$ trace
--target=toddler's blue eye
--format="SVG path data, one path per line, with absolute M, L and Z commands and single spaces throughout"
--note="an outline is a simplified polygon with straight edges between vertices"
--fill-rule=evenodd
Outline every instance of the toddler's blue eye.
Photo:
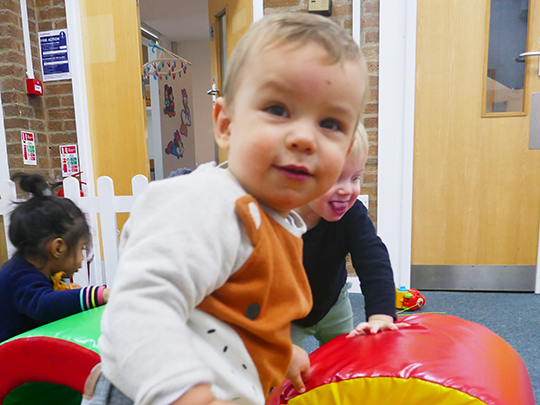
M 324 119 L 320 124 L 321 127 L 327 129 L 334 131 L 340 131 L 342 130 L 342 126 L 341 125 L 337 120 L 333 119 Z
M 287 111 L 284 106 L 278 105 L 273 105 L 266 107 L 265 111 L 271 114 L 274 115 L 281 117 L 288 117 L 289 115 Z

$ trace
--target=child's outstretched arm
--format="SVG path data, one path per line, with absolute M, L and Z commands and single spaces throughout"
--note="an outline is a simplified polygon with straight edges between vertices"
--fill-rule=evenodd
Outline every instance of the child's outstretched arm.
M 102 291 L 102 300 L 103 304 L 107 304 L 110 292 L 110 289 L 105 287 L 106 288 L 102 288 L 101 293 Z M 66 289 L 67 290 L 82 290 L 84 287 L 76 283 L 72 282 Z M 55 286 L 55 290 L 59 290 L 56 288 L 56 284 Z M 54 284 L 54 279 L 53 282 Z
M 387 331 L 387 330 L 391 331 L 410 326 L 409 324 L 405 323 L 394 323 L 394 320 L 392 316 L 380 314 L 376 314 L 369 317 L 368 322 L 362 322 L 356 326 L 357 327 L 346 336 L 351 337 L 357 336 L 361 334 L 375 334 L 379 332 Z
M 361 202 L 357 201 L 347 214 L 347 222 L 346 241 L 351 257 L 353 266 L 359 278 L 362 292 L 364 296 L 367 322 L 359 324 L 355 329 L 359 332 L 364 331 L 371 333 L 386 330 L 395 330 L 395 290 L 393 273 L 387 248 L 377 234 L 365 206 Z
M 14 303 L 18 311 L 38 321 L 48 323 L 107 303 L 109 294 L 109 290 L 103 286 L 89 286 L 79 289 L 60 291 L 54 291 L 48 279 L 43 275 L 31 269 L 22 269 L 17 273 L 17 277 L 13 283 L 14 294 L 13 297 Z
M 311 370 L 310 365 L 309 357 L 306 351 L 298 346 L 293 344 L 293 348 L 291 362 L 288 370 L 286 376 L 291 382 L 294 388 L 300 393 L 305 392 L 305 387 L 304 382 L 309 379 Z

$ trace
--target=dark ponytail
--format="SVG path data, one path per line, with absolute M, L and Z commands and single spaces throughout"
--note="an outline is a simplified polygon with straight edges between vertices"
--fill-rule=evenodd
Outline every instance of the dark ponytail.
M 31 197 L 27 200 L 17 204 L 10 217 L 9 238 L 19 254 L 38 259 L 47 259 L 46 247 L 48 242 L 56 238 L 62 238 L 71 252 L 83 237 L 90 243 L 90 232 L 82 211 L 70 200 L 66 198 L 60 198 L 52 195 L 49 185 L 43 177 L 37 174 L 16 173 L 11 179 L 17 182 L 22 190 L 31 193 Z
M 45 196 L 49 196 L 52 194 L 48 183 L 41 175 L 34 173 L 30 174 L 22 173 L 17 173 L 12 176 L 12 180 L 19 183 L 20 188 L 24 191 L 31 193 L 33 197 L 41 198 Z

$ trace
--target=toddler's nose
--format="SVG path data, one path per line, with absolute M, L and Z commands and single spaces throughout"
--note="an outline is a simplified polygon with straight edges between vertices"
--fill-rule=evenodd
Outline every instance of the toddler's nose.
M 342 195 L 351 195 L 353 192 L 353 187 L 350 181 L 344 180 L 340 180 L 337 188 L 337 192 Z
M 289 148 L 296 150 L 303 153 L 312 154 L 316 151 L 316 134 L 314 129 L 309 125 L 303 124 L 299 124 L 293 129 L 287 139 L 287 143 Z

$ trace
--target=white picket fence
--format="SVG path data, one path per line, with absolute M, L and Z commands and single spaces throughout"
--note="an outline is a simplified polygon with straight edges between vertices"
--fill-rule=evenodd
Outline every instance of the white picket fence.
M 137 175 L 132 178 L 132 196 L 116 196 L 114 192 L 114 184 L 112 178 L 104 176 L 97 179 L 97 197 L 81 197 L 79 182 L 76 178 L 70 177 L 63 180 L 64 197 L 71 199 L 85 214 L 92 232 L 93 242 L 92 252 L 94 256 L 90 263 L 83 262 L 83 266 L 74 277 L 74 281 L 83 286 L 91 284 L 105 284 L 110 287 L 113 283 L 118 261 L 118 233 L 116 213 L 130 213 L 134 201 L 148 185 L 148 179 L 143 175 Z M 16 197 L 16 186 L 11 180 L 2 180 L 0 184 L 0 213 L 3 217 L 9 258 L 14 252 L 14 248 L 9 241 L 8 233 L 10 212 L 15 208 L 14 202 L 19 201 Z M 100 222 L 98 227 L 98 213 Z M 103 251 L 103 258 L 100 256 Z

